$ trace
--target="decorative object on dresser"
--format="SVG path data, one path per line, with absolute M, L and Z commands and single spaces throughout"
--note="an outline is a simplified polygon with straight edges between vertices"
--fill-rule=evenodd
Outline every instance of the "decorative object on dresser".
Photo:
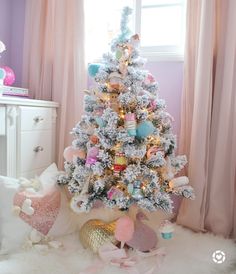
M 29 97 L 29 93 L 28 89 L 24 88 L 14 87 L 10 86 L 6 86 L 2 85 L 1 87 L 0 85 L 0 88 L 2 92 L 3 95 L 10 96 L 25 97 Z
M 56 120 L 56 109 L 59 105 L 55 102 L 7 97 L 1 96 L 0 101 L 0 174 L 5 176 L 18 177 L 24 177 L 29 178 L 41 173 L 45 168 L 55 160 L 55 142 Z

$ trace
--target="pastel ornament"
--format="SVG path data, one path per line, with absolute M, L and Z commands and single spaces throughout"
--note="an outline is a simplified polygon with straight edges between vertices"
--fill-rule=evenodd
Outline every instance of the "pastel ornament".
M 88 68 L 88 72 L 91 77 L 95 77 L 99 70 L 101 66 L 101 64 L 97 63 L 93 63 L 89 64 Z
M 114 91 L 112 90 L 118 91 L 122 90 L 124 86 L 123 83 L 123 78 L 122 74 L 121 74 L 117 72 L 112 72 L 109 76 L 109 80 L 108 87 L 109 91 Z
M 2 68 L 0 68 L 0 85 L 3 85 L 5 76 L 6 76 L 6 73 L 4 69 Z
M 123 196 L 123 192 L 119 189 L 114 186 L 113 185 L 107 193 L 107 196 L 109 200 L 115 200 L 122 197 Z
M 108 93 L 107 94 L 107 101 L 108 99 L 107 104 L 108 106 L 114 110 L 112 111 L 118 112 L 119 110 L 118 98 L 119 94 L 115 92 L 110 92 Z
M 81 210 L 81 206 L 82 207 L 84 203 L 86 203 L 88 199 L 88 195 L 86 194 L 79 194 L 74 196 L 73 196 L 70 202 L 70 207 L 75 213 L 79 213 L 82 212 Z
M 125 243 L 126 242 L 132 239 L 132 238 L 134 231 L 134 221 L 128 216 L 122 216 L 116 221 L 115 234 L 115 238 L 119 241 L 121 242 L 121 248 L 123 248 Z
M 155 128 L 151 121 L 144 121 L 140 123 L 137 128 L 136 132 L 136 136 L 139 138 L 145 138 L 152 134 L 154 132 Z
M 105 126 L 105 123 L 103 119 L 101 118 L 103 117 L 95 117 L 95 120 L 98 126 L 102 128 L 103 127 Z
M 171 239 L 173 236 L 174 229 L 173 225 L 170 221 L 166 220 L 163 222 L 162 222 L 160 227 L 159 230 L 163 239 Z
M 96 163 L 97 161 L 97 157 L 99 153 L 99 148 L 94 146 L 94 147 L 89 148 L 87 154 L 86 162 L 86 166 L 90 167 L 91 165 Z
M 189 180 L 188 177 L 184 176 L 181 176 L 173 179 L 169 182 L 169 186 L 170 188 L 174 188 L 184 186 L 188 184 L 189 184 Z
M 3 82 L 4 85 L 8 86 L 12 85 L 15 81 L 15 76 L 14 72 L 10 67 L 6 66 L 0 68 L 4 69 L 5 73 L 5 76 Z
M 151 111 L 155 110 L 157 107 L 157 101 L 155 100 L 151 100 L 150 104 L 149 105 L 148 110 Z
M 129 135 L 130 136 L 136 136 L 136 117 L 134 113 L 127 113 L 125 116 L 125 128 L 126 128 Z
M 148 73 L 144 81 L 145 84 L 149 85 L 155 82 L 155 79 L 151 73 Z
M 131 183 L 129 183 L 127 187 L 128 193 L 131 194 L 132 194 L 134 189 L 134 185 Z
M 147 160 L 151 159 L 152 157 L 156 155 L 157 152 L 161 152 L 164 156 L 164 152 L 163 149 L 157 146 L 153 146 L 149 148 L 147 152 Z
M 118 59 L 119 60 L 122 56 L 122 51 L 119 47 L 116 52 L 116 59 Z
M 124 153 L 122 152 L 116 152 L 115 156 L 114 167 L 114 175 L 118 175 L 120 172 L 125 170 L 127 166 L 127 158 L 126 158 Z
M 130 41 L 130 43 L 133 47 L 138 48 L 140 44 L 140 39 L 138 34 L 134 34 L 136 35 L 131 36 Z
M 86 154 L 84 150 L 76 148 L 72 147 L 74 146 L 68 146 L 70 147 L 66 147 L 63 154 L 64 159 L 68 162 L 73 162 L 74 159 L 77 158 L 85 159 L 86 158 Z
M 99 138 L 95 135 L 91 135 L 93 136 L 90 136 L 90 139 L 91 143 L 96 144 L 99 142 Z

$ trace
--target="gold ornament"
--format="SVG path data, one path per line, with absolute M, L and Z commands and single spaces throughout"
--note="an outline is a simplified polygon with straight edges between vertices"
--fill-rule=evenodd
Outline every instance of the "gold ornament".
M 110 223 L 106 223 L 101 220 L 96 219 L 92 219 L 92 220 L 87 221 L 82 227 L 79 232 L 80 241 L 85 248 L 89 248 L 95 253 L 97 253 L 100 247 L 106 243 L 110 242 L 117 246 L 118 242 L 115 238 L 114 233 L 116 224 L 116 220 Z

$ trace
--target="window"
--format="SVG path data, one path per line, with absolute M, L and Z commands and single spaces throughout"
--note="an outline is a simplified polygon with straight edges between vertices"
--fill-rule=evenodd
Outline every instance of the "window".
M 85 0 L 85 5 L 86 46 L 87 56 L 88 63 L 100 58 L 104 52 L 109 51 L 109 42 L 118 34 L 121 12 L 123 7 L 127 5 L 134 9 L 130 22 L 130 28 L 133 33 L 139 33 L 141 37 L 141 55 L 148 58 L 150 60 L 178 60 L 183 59 L 185 28 L 185 20 L 186 0 L 98 0 Z

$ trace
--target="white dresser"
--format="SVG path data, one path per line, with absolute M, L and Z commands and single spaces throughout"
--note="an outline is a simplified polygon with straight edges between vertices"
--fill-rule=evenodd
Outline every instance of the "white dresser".
M 55 146 L 56 118 L 57 117 L 56 110 L 58 106 L 58 103 L 49 101 L 33 100 L 29 99 L 21 99 L 10 97 L 2 97 L 0 99 L 0 175 L 15 177 L 22 177 L 31 178 L 40 173 L 55 160 Z

